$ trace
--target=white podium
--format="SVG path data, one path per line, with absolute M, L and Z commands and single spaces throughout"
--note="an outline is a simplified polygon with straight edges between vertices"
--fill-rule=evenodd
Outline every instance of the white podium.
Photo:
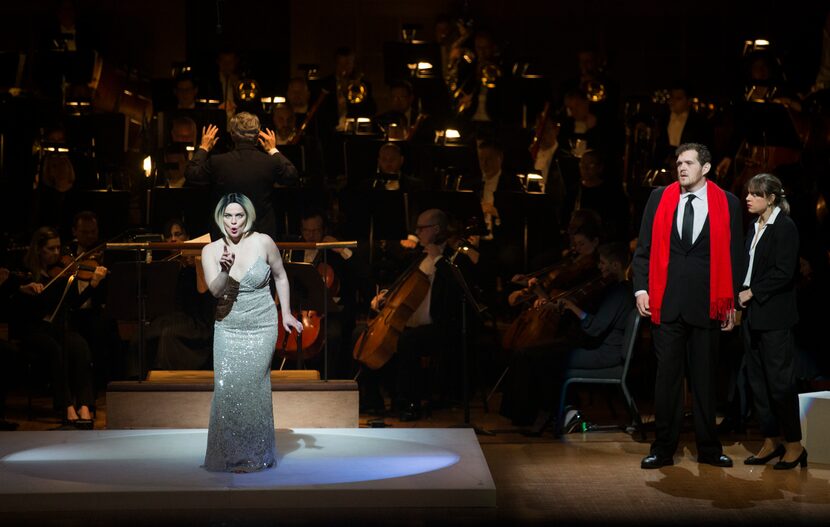
M 830 391 L 799 394 L 800 415 L 803 443 L 809 454 L 808 463 L 817 463 L 830 464 Z

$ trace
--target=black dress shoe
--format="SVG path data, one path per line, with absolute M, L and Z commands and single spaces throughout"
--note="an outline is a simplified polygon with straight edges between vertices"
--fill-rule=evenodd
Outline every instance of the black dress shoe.
M 642 459 L 641 464 L 641 469 L 656 469 L 661 468 L 665 466 L 670 466 L 674 465 L 673 457 L 667 457 L 659 456 L 655 454 L 651 454 Z
M 743 461 L 745 465 L 764 465 L 772 459 L 778 457 L 776 458 L 780 458 L 785 454 L 785 449 L 783 445 L 779 444 L 772 453 L 762 457 L 757 457 L 753 455 Z
M 732 467 L 733 465 L 732 459 L 722 453 L 721 455 L 712 457 L 698 457 L 698 462 L 707 464 L 719 467 Z
M 791 469 L 800 464 L 801 468 L 807 467 L 807 452 L 804 448 L 801 454 L 795 461 L 791 462 L 786 462 L 782 460 L 776 463 L 773 467 L 773 469 L 778 470 L 786 470 Z
M 94 421 L 91 419 L 78 419 L 74 421 L 74 427 L 79 430 L 93 430 L 94 426 Z

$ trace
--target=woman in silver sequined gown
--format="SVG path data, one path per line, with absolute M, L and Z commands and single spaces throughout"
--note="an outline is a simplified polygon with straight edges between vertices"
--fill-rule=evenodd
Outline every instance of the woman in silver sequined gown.
M 256 218 L 253 205 L 243 194 L 228 194 L 222 198 L 216 208 L 215 219 L 224 237 L 204 247 L 202 254 L 206 281 L 212 294 L 218 298 L 214 331 L 214 389 L 204 467 L 210 471 L 253 472 L 274 466 L 276 457 L 270 376 L 270 367 L 277 335 L 277 311 L 269 289 L 270 277 L 274 278 L 286 330 L 293 327 L 301 330 L 302 326 L 289 312 L 289 289 L 281 258 L 271 237 L 250 230 Z

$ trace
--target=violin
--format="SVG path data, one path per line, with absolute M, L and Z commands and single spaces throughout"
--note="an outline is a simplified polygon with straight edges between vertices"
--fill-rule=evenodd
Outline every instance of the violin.
M 88 282 L 92 280 L 97 269 L 100 267 L 106 272 L 107 270 L 100 265 L 99 261 L 103 254 L 102 250 L 105 244 L 103 244 L 73 258 L 71 255 L 63 255 L 58 262 L 47 270 L 50 280 L 44 287 L 44 291 L 48 288 L 61 277 L 67 275 L 73 275 L 75 279 Z

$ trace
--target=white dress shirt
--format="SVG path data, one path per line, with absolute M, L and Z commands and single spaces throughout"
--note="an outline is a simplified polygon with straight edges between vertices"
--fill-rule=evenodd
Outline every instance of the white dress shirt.
M 780 211 L 779 207 L 775 206 L 767 221 L 763 226 L 759 228 L 759 224 L 757 220 L 753 223 L 754 229 L 754 236 L 749 251 L 749 262 L 747 272 L 743 282 L 743 287 L 749 287 L 754 263 L 754 256 L 756 247 L 768 225 L 773 224 Z
M 696 241 L 702 230 L 708 213 L 707 189 L 708 181 L 704 186 L 692 193 L 697 198 L 692 201 L 694 213 L 694 221 L 692 242 Z M 676 213 L 678 234 L 682 236 L 683 218 L 686 203 L 688 199 L 689 193 L 682 193 L 682 188 Z
M 436 269 L 435 263 L 444 256 L 440 254 L 434 258 L 427 254 L 419 265 L 419 270 L 428 276 L 430 286 L 422 302 L 410 317 L 406 324 L 406 327 L 419 327 L 433 323 L 430 313 L 431 292 Z M 441 249 L 443 253 L 444 245 L 441 245 Z

